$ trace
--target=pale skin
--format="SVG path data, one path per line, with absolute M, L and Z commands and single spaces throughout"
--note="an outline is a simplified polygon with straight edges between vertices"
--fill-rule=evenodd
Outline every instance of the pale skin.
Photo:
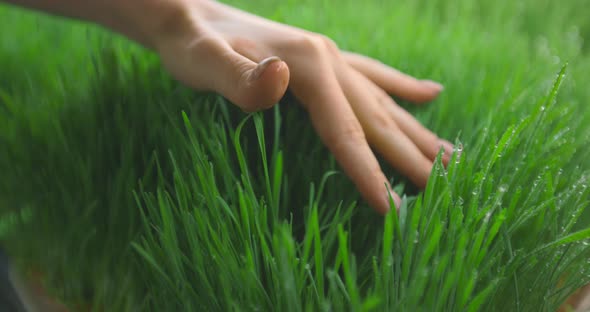
M 325 36 L 271 21 L 211 0 L 7 0 L 15 4 L 96 23 L 120 33 L 158 53 L 164 65 L 175 78 L 193 89 L 216 91 L 246 112 L 271 108 L 289 89 L 307 111 L 318 135 L 367 202 L 380 214 L 389 212 L 388 192 L 392 195 L 397 208 L 402 200 L 394 193 L 376 158 L 377 153 L 419 187 L 425 187 L 437 153 L 443 149 L 442 161 L 446 166 L 453 151 L 453 145 L 427 129 L 392 99 L 390 94 L 415 103 L 423 103 L 435 99 L 442 90 L 442 86 L 434 81 L 416 79 L 368 57 L 340 50 L 334 42 Z

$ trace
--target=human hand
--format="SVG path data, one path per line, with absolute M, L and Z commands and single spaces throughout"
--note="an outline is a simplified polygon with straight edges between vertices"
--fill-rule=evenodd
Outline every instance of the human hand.
M 372 151 L 370 145 L 394 167 L 420 187 L 425 186 L 438 151 L 444 148 L 443 163 L 448 163 L 454 146 L 447 141 L 439 138 L 420 124 L 415 118 L 394 102 L 389 93 L 417 103 L 433 100 L 442 91 L 442 86 L 432 81 L 416 79 L 367 57 L 339 50 L 335 43 L 324 36 L 267 20 L 216 2 L 194 0 L 184 2 L 148 31 L 139 31 L 136 39 L 159 52 L 165 66 L 178 80 L 195 89 L 217 91 L 245 111 L 254 111 L 269 108 L 280 99 L 288 88 L 309 113 L 317 133 L 366 200 L 377 212 L 384 214 L 389 211 L 388 192 L 387 188 L 391 188 Z M 390 191 L 398 208 L 401 201 L 398 195 Z

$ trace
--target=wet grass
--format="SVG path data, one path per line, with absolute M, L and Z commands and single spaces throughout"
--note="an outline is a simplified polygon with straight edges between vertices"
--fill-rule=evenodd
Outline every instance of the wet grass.
M 50 292 L 72 305 L 104 306 L 109 310 L 198 311 L 258 310 L 263 311 L 369 310 L 446 311 L 553 311 L 574 289 L 590 281 L 589 141 L 590 135 L 589 89 L 586 80 L 590 64 L 587 13 L 578 2 L 531 1 L 470 2 L 418 1 L 390 4 L 375 2 L 294 1 L 282 3 L 233 1 L 237 5 L 267 17 L 330 35 L 344 49 L 362 52 L 415 75 L 443 81 L 446 90 L 437 101 L 423 108 L 405 106 L 433 130 L 463 147 L 460 160 L 456 156 L 446 170 L 437 162 L 425 191 L 420 192 L 386 166 L 397 190 L 407 196 L 399 215 L 377 216 L 366 206 L 315 135 L 305 114 L 289 96 L 272 110 L 247 116 L 215 94 L 197 94 L 169 79 L 152 54 L 90 26 L 56 20 L 0 6 L 0 18 L 7 27 L 0 28 L 0 231 L 3 243 L 23 270 L 42 270 Z

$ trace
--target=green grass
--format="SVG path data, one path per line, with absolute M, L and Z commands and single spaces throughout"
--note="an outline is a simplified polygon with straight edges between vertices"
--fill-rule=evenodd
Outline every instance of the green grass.
M 85 304 L 113 311 L 318 311 L 481 311 L 554 311 L 576 288 L 590 281 L 590 148 L 590 90 L 587 79 L 590 71 L 590 10 L 583 0 L 559 3 L 547 0 L 362 2 L 344 1 L 235 1 L 231 3 L 266 17 L 330 35 L 343 49 L 361 52 L 420 77 L 434 78 L 446 84 L 441 98 L 424 108 L 406 107 L 439 135 L 461 144 L 463 151 L 445 171 L 438 160 L 425 191 L 421 193 L 383 163 L 397 191 L 407 195 L 399 215 L 377 216 L 362 200 L 313 132 L 304 111 L 289 97 L 267 112 L 247 116 L 215 94 L 197 94 L 169 79 L 152 53 L 90 26 L 62 21 L 0 5 L 0 127 L 0 236 L 22 271 L 34 268 L 45 273 L 45 282 L 52 293 L 72 306 Z

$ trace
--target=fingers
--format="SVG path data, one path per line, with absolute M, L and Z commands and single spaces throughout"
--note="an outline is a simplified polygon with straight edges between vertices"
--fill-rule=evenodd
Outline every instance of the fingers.
M 362 75 L 347 66 L 343 66 L 339 68 L 338 79 L 347 97 L 367 136 L 369 143 L 395 168 L 410 179 L 415 184 L 420 187 L 425 187 L 432 168 L 433 162 L 427 158 L 408 136 L 404 133 L 390 116 L 390 114 L 380 105 L 371 89 L 364 83 Z
M 402 200 L 391 189 L 374 155 L 369 147 L 360 124 L 342 91 L 328 61 L 312 64 L 313 76 L 308 71 L 294 72 L 291 88 L 295 96 L 302 102 L 309 112 L 313 124 L 320 137 L 330 150 L 347 175 L 351 178 L 363 196 L 378 213 L 385 214 L 390 210 L 387 189 L 388 187 L 398 208 Z
M 436 135 L 422 125 L 410 114 L 394 102 L 391 98 L 387 97 L 389 99 L 386 103 L 391 116 L 396 122 L 404 133 L 411 139 L 427 158 L 433 161 L 435 160 L 441 148 L 442 148 L 444 152 L 441 159 L 444 165 L 448 165 L 453 152 L 453 144 L 446 140 L 438 138 Z
M 388 111 L 389 115 L 399 127 L 422 152 L 429 160 L 434 161 L 442 147 L 444 151 L 442 157 L 442 161 L 445 166 L 448 165 L 453 152 L 453 145 L 446 140 L 442 139 L 426 128 L 409 113 L 401 107 L 388 95 L 384 91 L 373 85 L 370 81 L 366 80 L 366 84 L 371 88 L 381 106 Z
M 254 111 L 268 108 L 274 105 L 283 95 L 287 88 L 289 80 L 289 70 L 285 62 L 277 57 L 269 57 L 257 63 L 234 51 L 228 43 L 221 39 L 213 37 L 202 36 L 185 47 L 177 44 L 162 48 L 166 51 L 160 52 L 167 67 L 177 78 L 195 89 L 216 91 L 246 111 Z
M 343 52 L 344 58 L 350 65 L 388 93 L 398 96 L 406 100 L 416 103 L 422 103 L 430 101 L 437 97 L 443 88 L 441 84 L 428 80 L 419 80 L 415 78 L 370 58 L 355 53 L 347 52 Z

